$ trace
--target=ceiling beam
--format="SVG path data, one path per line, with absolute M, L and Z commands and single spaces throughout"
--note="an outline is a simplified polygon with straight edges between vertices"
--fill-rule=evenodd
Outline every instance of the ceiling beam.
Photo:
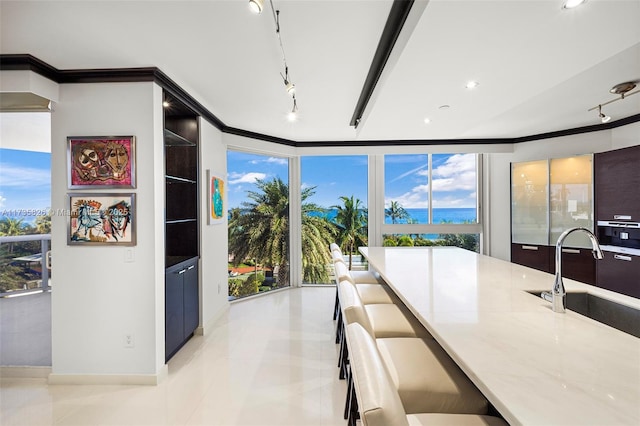
M 396 43 L 415 0 L 394 0 L 390 12 L 375 53 L 367 76 L 362 89 L 352 117 L 349 125 L 357 128 L 359 124 L 369 101 L 379 80 Z

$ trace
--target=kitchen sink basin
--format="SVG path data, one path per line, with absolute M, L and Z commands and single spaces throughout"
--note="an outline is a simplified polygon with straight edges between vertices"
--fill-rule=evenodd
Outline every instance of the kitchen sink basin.
M 640 338 L 640 310 L 605 299 L 585 292 L 566 292 L 566 308 L 572 311 L 617 329 L 624 332 Z M 529 293 L 540 297 L 541 291 L 528 291 Z

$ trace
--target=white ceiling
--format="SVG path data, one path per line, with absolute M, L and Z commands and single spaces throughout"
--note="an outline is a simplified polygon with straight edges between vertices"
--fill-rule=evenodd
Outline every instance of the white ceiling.
M 615 84 L 640 78 L 640 0 L 591 0 L 575 10 L 562 10 L 560 0 L 443 0 L 417 1 L 357 131 L 349 124 L 393 1 L 389 0 L 273 0 L 274 7 L 280 10 L 281 34 L 292 81 L 296 84 L 300 119 L 292 124 L 285 118 L 292 105 L 281 78 L 282 58 L 269 6 L 260 16 L 250 13 L 247 0 L 155 1 L 0 1 L 0 53 L 31 54 L 60 70 L 89 68 L 158 67 L 228 126 L 302 142 L 307 141 L 497 138 L 519 137 L 598 124 L 597 112 L 586 110 L 615 98 L 608 90 Z M 640 93 L 602 108 L 616 120 L 640 113 Z M 463 87 L 469 78 L 481 83 L 474 91 Z

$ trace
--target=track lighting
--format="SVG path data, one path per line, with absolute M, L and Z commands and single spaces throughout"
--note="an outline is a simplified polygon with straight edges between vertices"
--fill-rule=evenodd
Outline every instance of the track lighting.
M 294 94 L 293 97 L 293 106 L 292 110 L 288 113 L 288 120 L 292 122 L 297 120 L 297 113 L 298 109 L 296 99 Z
M 262 12 L 264 4 L 264 0 L 249 0 L 249 6 L 251 11 L 257 14 L 259 14 Z
M 288 115 L 289 121 L 295 121 L 298 108 L 295 96 L 296 91 L 296 87 L 289 77 L 289 71 L 284 48 L 280 33 L 280 26 L 279 15 L 280 11 L 275 9 L 272 0 L 269 1 L 272 11 L 278 39 L 281 50 L 284 68 L 284 74 L 280 73 L 284 83 L 287 94 L 293 97 L 293 107 L 291 111 Z M 260 13 L 263 10 L 264 0 L 250 0 L 249 5 L 254 12 Z
M 295 92 L 295 86 L 293 83 L 286 80 L 285 81 L 286 90 L 289 95 L 293 95 Z
M 640 93 L 640 90 L 632 91 L 636 86 L 639 81 L 638 80 L 634 81 L 630 81 L 617 84 L 612 87 L 609 92 L 613 94 L 620 95 L 619 97 L 613 99 L 588 109 L 588 112 L 598 109 L 598 116 L 603 124 L 611 120 L 611 117 L 602 113 L 602 107 L 617 101 L 625 99 L 625 98 L 635 94 Z
M 599 116 L 601 120 L 602 123 L 606 123 L 606 122 L 610 121 L 611 117 L 602 113 L 601 105 L 598 105 Z
M 295 93 L 295 84 L 292 83 L 289 78 L 288 72 L 288 68 L 285 62 L 285 75 L 280 74 L 283 79 L 287 94 L 291 95 L 292 97 Z

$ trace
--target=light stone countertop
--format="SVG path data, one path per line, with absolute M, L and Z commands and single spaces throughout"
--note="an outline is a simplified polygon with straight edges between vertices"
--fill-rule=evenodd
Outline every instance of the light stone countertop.
M 640 339 L 570 311 L 564 314 L 553 313 L 549 302 L 530 294 L 526 290 L 549 291 L 553 284 L 554 275 L 454 247 L 363 247 L 359 249 L 371 265 L 381 275 L 511 425 L 640 425 Z M 586 292 L 640 309 L 640 300 L 564 278 L 567 292 Z

